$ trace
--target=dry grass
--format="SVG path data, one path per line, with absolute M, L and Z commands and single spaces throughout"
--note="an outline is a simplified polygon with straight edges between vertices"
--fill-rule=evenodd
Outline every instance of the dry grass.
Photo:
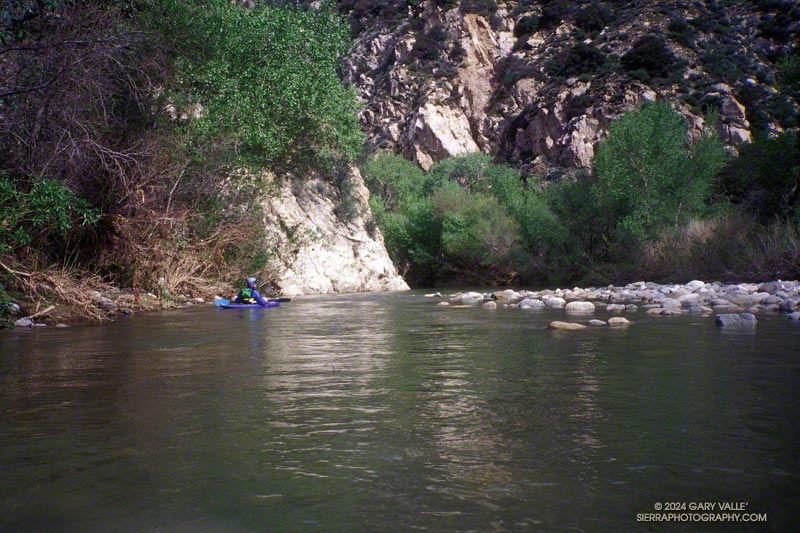
M 651 279 L 686 280 L 692 278 L 730 280 L 759 280 L 797 277 L 800 273 L 800 230 L 784 222 L 776 221 L 767 226 L 760 225 L 751 217 L 741 214 L 732 214 L 708 220 L 693 220 L 681 228 L 665 231 L 657 239 L 646 244 L 643 249 L 642 271 L 644 276 Z

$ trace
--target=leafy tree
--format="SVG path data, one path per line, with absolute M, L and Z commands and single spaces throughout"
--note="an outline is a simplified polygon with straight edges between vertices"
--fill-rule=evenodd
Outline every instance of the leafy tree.
M 690 147 L 687 143 L 687 127 L 684 119 L 666 103 L 647 103 L 640 110 L 628 113 L 620 120 L 611 125 L 608 137 L 600 143 L 595 161 L 597 180 L 594 189 L 600 204 L 610 214 L 614 230 L 620 232 L 620 237 L 627 236 L 639 240 L 653 237 L 660 228 L 670 224 L 678 225 L 690 216 L 700 214 L 710 193 L 710 180 L 720 169 L 725 161 L 725 152 L 717 135 L 709 127 L 701 140 Z
M 425 180 L 425 176 L 422 170 L 414 163 L 398 155 L 387 153 L 382 153 L 364 163 L 363 170 L 367 186 L 371 194 L 371 199 L 380 199 L 380 211 L 390 211 L 395 210 L 401 205 L 416 197 L 421 196 Z
M 767 223 L 776 219 L 793 221 L 800 227 L 800 175 L 798 171 L 798 161 L 800 161 L 800 148 L 797 132 L 785 132 L 774 138 L 757 138 L 753 143 L 741 147 L 739 157 L 731 161 L 720 174 L 717 183 L 718 191 L 735 204 L 740 204 L 750 212 L 758 216 L 762 223 Z
M 180 74 L 170 96 L 185 109 L 196 111 L 189 125 L 203 139 L 229 139 L 237 153 L 249 162 L 272 165 L 330 156 L 352 160 L 360 150 L 364 138 L 358 126 L 354 91 L 343 86 L 337 74 L 340 59 L 349 47 L 349 30 L 345 19 L 336 14 L 331 1 L 307 10 L 286 8 L 260 3 L 250 8 L 224 0 L 204 0 L 195 2 L 164 0 L 163 13 L 156 13 L 156 22 L 171 38 L 176 54 L 176 64 Z

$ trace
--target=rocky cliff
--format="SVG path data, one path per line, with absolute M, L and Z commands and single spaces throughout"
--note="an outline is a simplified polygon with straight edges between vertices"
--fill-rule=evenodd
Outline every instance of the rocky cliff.
M 345 79 L 355 87 L 364 105 L 360 119 L 374 149 L 400 152 L 426 168 L 446 157 L 480 150 L 527 172 L 546 173 L 556 167 L 590 167 L 599 140 L 607 133 L 610 122 L 645 100 L 668 99 L 687 119 L 692 137 L 700 134 L 709 108 L 719 111 L 718 128 L 730 149 L 751 140 L 754 133 L 770 133 L 797 126 L 798 107 L 775 90 L 776 63 L 798 37 L 800 9 L 795 1 L 568 1 L 537 1 L 427 0 L 420 2 L 359 0 L 339 3 L 340 9 L 350 14 L 356 42 L 345 63 Z
M 266 233 L 274 240 L 269 244 L 270 256 L 269 271 L 274 273 L 271 283 L 277 292 L 284 295 L 339 293 L 409 289 L 387 255 L 381 234 L 370 222 L 368 203 L 368 192 L 358 171 L 352 168 L 340 181 L 338 187 L 317 176 L 307 176 L 302 179 L 284 178 L 270 178 L 269 192 L 261 202 Z

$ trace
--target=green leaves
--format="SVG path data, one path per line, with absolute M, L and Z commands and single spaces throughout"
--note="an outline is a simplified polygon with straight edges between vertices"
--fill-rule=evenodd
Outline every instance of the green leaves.
M 344 87 L 337 76 L 339 60 L 349 47 L 349 27 L 345 19 L 335 14 L 329 1 L 318 8 L 303 10 L 260 4 L 251 9 L 223 0 L 207 0 L 199 2 L 164 0 L 170 17 L 158 23 L 171 38 L 177 53 L 176 64 L 181 74 L 179 82 L 173 89 L 176 94 L 189 95 L 189 104 L 198 104 L 202 111 L 188 126 L 199 137 L 209 141 L 223 137 L 232 139 L 239 156 L 247 162 L 261 165 L 280 164 L 317 157 L 324 153 L 331 153 L 348 161 L 353 160 L 362 146 L 364 137 L 358 126 L 356 98 L 353 91 Z
M 666 103 L 647 103 L 638 111 L 628 113 L 619 121 L 611 125 L 608 137 L 600 144 L 595 161 L 597 180 L 594 190 L 603 209 L 609 211 L 621 231 L 637 239 L 653 237 L 658 230 L 669 224 L 678 225 L 692 215 L 700 214 L 710 193 L 710 180 L 720 170 L 726 159 L 724 149 L 715 132 L 708 128 L 700 140 L 691 147 L 687 141 L 687 127 L 683 118 Z
M 77 196 L 70 190 L 55 180 L 47 179 L 36 182 L 29 192 L 17 190 L 11 180 L 5 177 L 0 177 L 0 251 L 12 251 L 21 246 L 25 246 L 35 242 L 46 243 L 50 240 L 64 238 L 76 226 L 85 226 L 95 224 L 98 219 L 98 212 L 84 199 Z

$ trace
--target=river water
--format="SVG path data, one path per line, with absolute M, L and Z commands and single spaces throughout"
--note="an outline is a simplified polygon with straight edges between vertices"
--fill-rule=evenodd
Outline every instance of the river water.
M 401 293 L 302 297 L 274 309 L 222 311 L 209 306 L 126 318 L 109 325 L 0 331 L 0 530 L 21 531 L 570 531 L 733 530 L 798 531 L 800 503 L 800 328 L 779 315 L 761 316 L 756 332 L 726 332 L 715 327 L 712 318 L 635 316 L 638 324 L 623 330 L 549 331 L 547 322 L 565 317 L 563 311 L 437 307 L 418 291 Z M 658 505 L 678 509 L 706 502 L 740 505 L 731 515 L 766 514 L 766 523 L 656 524 L 643 521 Z

